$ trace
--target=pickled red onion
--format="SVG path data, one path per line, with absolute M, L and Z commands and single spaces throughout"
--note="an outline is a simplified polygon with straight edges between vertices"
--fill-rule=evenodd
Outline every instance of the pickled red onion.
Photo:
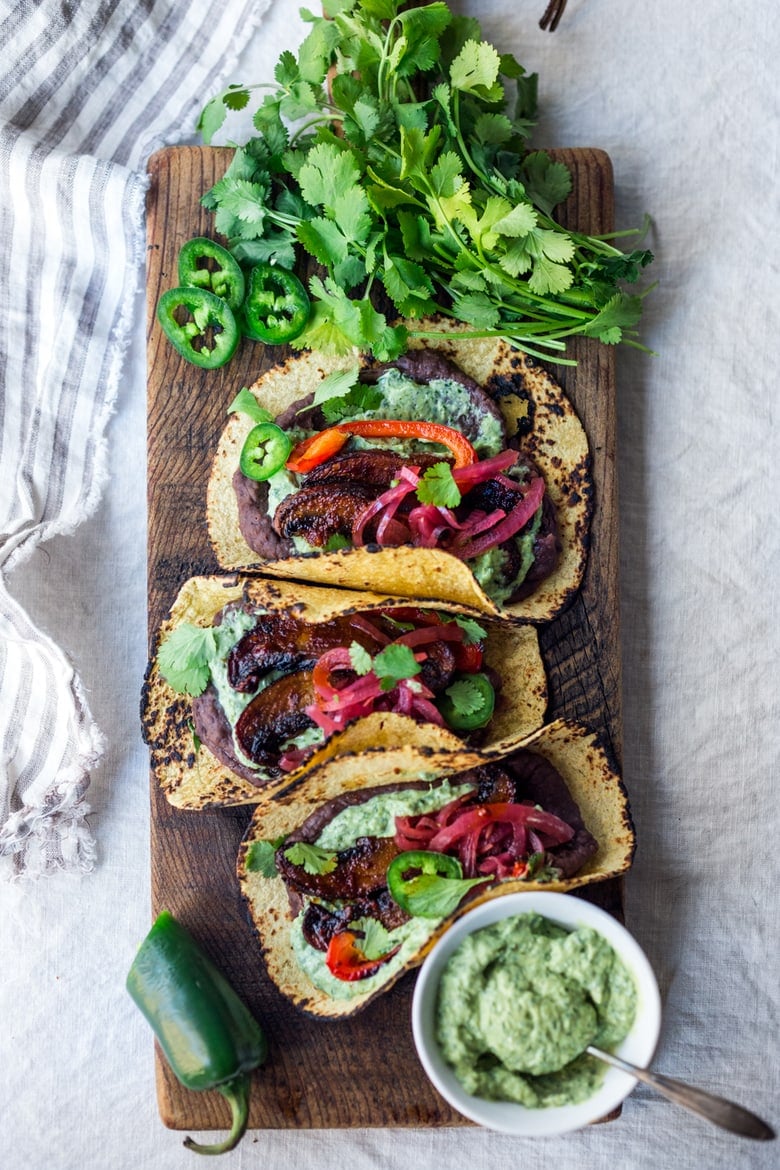
M 471 541 L 467 544 L 461 544 L 457 549 L 453 548 L 459 557 L 465 560 L 473 559 L 517 534 L 533 516 L 541 504 L 544 496 L 545 484 L 542 477 L 536 477 L 530 483 L 520 502 L 496 525 Z
M 494 456 L 484 459 L 465 467 L 454 469 L 452 475 L 461 492 L 465 493 L 478 484 L 494 477 L 500 472 L 514 465 L 519 460 L 519 452 L 511 449 L 506 449 Z

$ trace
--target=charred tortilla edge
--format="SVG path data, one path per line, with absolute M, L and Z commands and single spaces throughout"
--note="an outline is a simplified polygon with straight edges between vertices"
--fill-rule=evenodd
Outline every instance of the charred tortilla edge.
M 392 713 L 374 713 L 333 736 L 298 770 L 259 786 L 229 770 L 204 744 L 196 745 L 192 728 L 192 697 L 175 692 L 158 671 L 156 654 L 162 639 L 181 621 L 208 627 L 221 607 L 245 594 L 253 603 L 272 611 L 289 609 L 312 623 L 357 610 L 363 611 L 407 603 L 409 598 L 343 590 L 233 574 L 196 577 L 184 582 L 157 637 L 144 682 L 140 706 L 143 737 L 150 749 L 153 774 L 168 802 L 179 809 L 198 810 L 257 803 L 265 791 L 290 788 L 311 771 L 335 757 L 344 758 L 347 772 L 367 752 L 369 760 L 380 754 L 394 766 L 402 767 L 411 749 L 422 766 L 447 772 L 463 770 L 487 755 L 505 751 L 543 724 L 548 698 L 546 676 L 534 627 L 485 622 L 490 632 L 485 660 L 502 676 L 503 684 L 488 738 L 477 752 L 448 730 Z M 427 608 L 452 608 L 430 603 Z
M 467 566 L 455 556 L 438 549 L 399 548 L 378 550 L 350 549 L 260 561 L 241 535 L 232 480 L 245 437 L 254 423 L 245 415 L 232 413 L 219 440 L 207 488 L 207 526 L 217 561 L 226 570 L 260 569 L 266 574 L 352 588 L 370 588 L 378 592 L 404 593 L 407 597 L 444 599 L 474 611 L 532 623 L 548 621 L 568 607 L 579 588 L 587 560 L 593 493 L 588 438 L 571 402 L 548 372 L 502 340 L 451 338 L 434 345 L 491 393 L 509 424 L 510 435 L 519 422 L 524 434 L 523 445 L 543 474 L 555 509 L 563 548 L 556 568 L 527 599 L 500 608 L 485 594 Z M 275 415 L 311 391 L 325 374 L 354 364 L 354 359 L 307 352 L 293 357 L 263 374 L 251 388 L 259 403 Z
M 620 875 L 630 868 L 635 850 L 635 835 L 624 784 L 608 749 L 598 734 L 571 721 L 559 720 L 542 728 L 516 746 L 539 753 L 557 768 L 581 812 L 585 825 L 598 842 L 597 852 L 573 878 L 549 883 L 505 881 L 468 902 L 464 907 L 440 924 L 410 962 L 393 974 L 377 989 L 339 1002 L 312 985 L 295 960 L 289 937 L 291 919 L 285 886 L 280 878 L 267 878 L 246 868 L 248 851 L 256 840 L 274 840 L 295 830 L 320 804 L 350 789 L 373 788 L 421 778 L 411 756 L 404 771 L 384 770 L 377 759 L 346 775 L 340 761 L 318 770 L 286 793 L 270 794 L 258 805 L 240 848 L 237 863 L 239 884 L 257 934 L 265 970 L 276 987 L 301 1011 L 320 1018 L 339 1019 L 355 1014 L 419 964 L 448 927 L 473 906 L 506 894 L 540 889 L 566 893 Z

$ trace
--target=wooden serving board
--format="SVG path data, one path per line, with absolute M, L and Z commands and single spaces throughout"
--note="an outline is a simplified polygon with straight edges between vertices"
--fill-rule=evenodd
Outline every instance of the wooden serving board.
M 252 810 L 244 808 L 188 813 L 170 807 L 151 780 L 152 911 L 155 916 L 166 907 L 187 926 L 267 1028 L 270 1059 L 254 1078 L 250 1122 L 256 1128 L 413 1127 L 469 1124 L 431 1088 L 415 1055 L 410 1028 L 412 973 L 351 1021 L 337 1023 L 310 1019 L 294 1010 L 265 977 L 259 948 L 240 896 L 234 867 L 239 844 Z M 213 452 L 224 425 L 226 408 L 240 387 L 253 383 L 262 371 L 287 356 L 287 350 L 243 342 L 235 358 L 222 370 L 204 371 L 181 360 L 162 334 L 154 314 L 160 294 L 177 283 L 176 258 L 181 245 L 194 235 L 213 235 L 213 226 L 198 198 L 221 176 L 232 154 L 225 148 L 174 147 L 157 152 L 149 161 L 147 298 L 148 314 L 148 609 L 150 645 L 182 582 L 191 575 L 219 571 L 207 538 L 204 514 L 206 484 Z M 566 715 L 598 729 L 619 766 L 621 755 L 621 709 L 619 640 L 614 358 L 610 348 L 579 340 L 570 347 L 577 367 L 550 367 L 575 404 L 590 439 L 596 493 L 589 562 L 582 590 L 568 611 L 539 632 L 550 689 L 549 719 Z M 613 228 L 612 174 L 609 158 L 599 150 L 577 149 L 552 152 L 572 169 L 575 189 L 563 210 L 563 222 L 584 231 L 600 234 Z M 229 1109 L 218 1093 L 191 1093 L 180 1085 L 157 1053 L 158 1104 L 164 1124 L 177 1129 L 215 1129 L 227 1126 Z M 616 880 L 588 889 L 587 896 L 620 916 L 622 907 L 621 882 Z

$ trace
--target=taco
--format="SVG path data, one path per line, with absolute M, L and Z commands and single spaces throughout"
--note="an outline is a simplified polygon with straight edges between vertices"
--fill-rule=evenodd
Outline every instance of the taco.
M 421 598 L 444 599 L 478 611 L 534 622 L 548 621 L 567 606 L 579 586 L 586 562 L 592 495 L 587 437 L 568 398 L 543 369 L 503 342 L 453 338 L 435 348 L 418 346 L 387 366 L 364 362 L 346 369 L 345 361 L 306 352 L 269 371 L 235 399 L 213 463 L 207 494 L 208 528 L 218 563 L 225 568 L 259 567 L 267 574 Z M 276 431 L 258 418 L 273 420 Z
M 502 751 L 542 724 L 547 698 L 545 675 L 533 627 L 513 627 L 406 600 L 264 579 L 233 577 L 195 577 L 183 585 L 163 628 L 145 682 L 142 705 L 143 736 L 151 748 L 153 767 L 166 798 L 175 806 L 191 809 L 257 802 L 264 785 L 285 783 L 330 757 L 368 750 L 389 753 L 412 743 L 440 767 L 453 770 L 467 766 L 477 751 Z
M 414 749 L 408 749 L 402 775 L 374 760 L 369 768 L 358 761 L 332 761 L 282 793 L 269 794 L 258 806 L 239 852 L 238 874 L 271 980 L 299 1009 L 316 1016 L 338 1018 L 353 1014 L 421 962 L 436 940 L 467 907 L 505 893 L 540 888 L 566 892 L 617 875 L 630 867 L 634 846 L 633 828 L 622 783 L 598 737 L 583 727 L 560 720 L 539 730 L 516 750 L 454 775 L 434 775 Z

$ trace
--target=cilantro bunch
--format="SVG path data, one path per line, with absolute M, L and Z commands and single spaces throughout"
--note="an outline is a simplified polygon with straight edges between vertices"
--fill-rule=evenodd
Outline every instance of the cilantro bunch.
M 536 80 L 510 55 L 483 41 L 477 20 L 454 15 L 442 0 L 409 9 L 397 0 L 324 0 L 325 18 L 302 11 L 312 27 L 297 53 L 283 52 L 269 87 L 234 85 L 205 106 L 198 125 L 207 144 L 232 110 L 246 109 L 255 94 L 261 99 L 252 119 L 258 135 L 237 148 L 226 175 L 201 199 L 233 254 L 245 265 L 268 260 L 290 269 L 309 256 L 320 266 L 309 282 L 313 311 L 307 328 L 292 344 L 336 354 L 364 351 L 386 361 L 404 351 L 410 336 L 433 338 L 439 334 L 420 319 L 443 316 L 459 323 L 469 337 L 503 337 L 532 354 L 565 362 L 566 340 L 575 334 L 634 345 L 643 295 L 623 291 L 653 258 L 649 251 L 621 252 L 611 241 L 618 235 L 594 237 L 562 229 L 552 214 L 572 189 L 569 169 L 527 146 L 536 110 Z

